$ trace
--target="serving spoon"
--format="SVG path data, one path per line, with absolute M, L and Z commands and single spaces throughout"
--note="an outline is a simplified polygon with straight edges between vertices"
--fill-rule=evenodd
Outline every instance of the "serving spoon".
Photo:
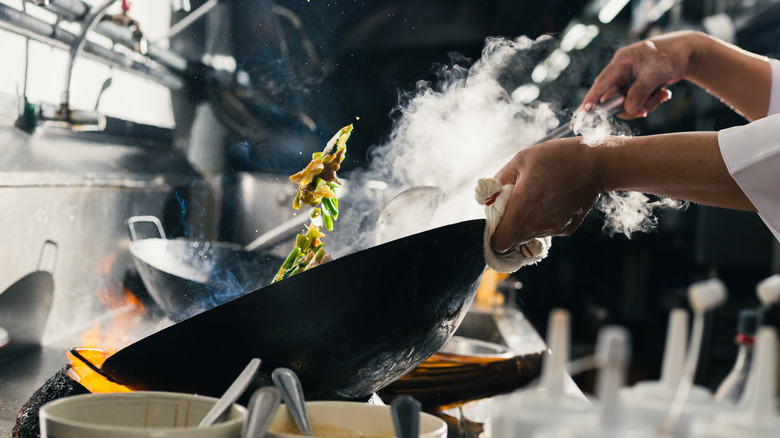
M 400 238 L 413 233 L 423 231 L 433 217 L 435 212 L 445 196 L 444 190 L 436 186 L 413 186 L 400 192 L 385 205 L 376 222 L 372 241 L 376 245 Z
M 419 413 L 421 409 L 421 403 L 411 396 L 404 394 L 394 399 L 391 403 L 391 409 L 394 428 L 397 438 L 415 438 L 419 436 Z
M 210 410 L 197 426 L 198 429 L 206 428 L 213 424 L 244 392 L 251 382 L 260 366 L 261 362 L 260 358 L 254 358 L 249 363 Z
M 255 391 L 250 399 L 248 407 L 249 414 L 247 420 L 242 428 L 240 438 L 259 438 L 263 437 L 270 424 L 279 405 L 281 399 L 280 392 L 274 386 L 266 386 Z
M 272 381 L 281 394 L 281 397 L 299 429 L 304 436 L 313 436 L 312 428 L 308 416 L 305 405 L 305 400 L 299 378 L 293 371 L 287 368 L 277 368 L 272 373 Z

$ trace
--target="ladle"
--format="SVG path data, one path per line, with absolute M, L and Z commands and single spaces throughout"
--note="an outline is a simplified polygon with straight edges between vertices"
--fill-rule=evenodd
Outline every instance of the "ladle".
M 444 197 L 444 192 L 441 188 L 434 186 L 414 186 L 400 192 L 387 203 L 377 219 L 373 239 L 375 245 L 397 239 L 416 232 L 424 231 Z
M 419 413 L 421 409 L 421 403 L 411 396 L 405 394 L 397 397 L 391 403 L 391 409 L 394 428 L 397 438 L 415 438 L 419 436 Z
M 278 368 L 273 371 L 272 376 L 273 383 L 280 392 L 282 399 L 299 429 L 304 436 L 313 436 L 313 433 L 306 409 L 302 387 L 297 375 L 291 370 L 287 368 Z
M 229 387 L 223 395 L 201 421 L 197 428 L 206 428 L 213 424 L 243 393 L 249 385 L 254 377 L 261 363 L 260 359 L 254 357 Z
M 281 398 L 279 390 L 272 386 L 266 386 L 255 391 L 250 399 L 248 407 L 248 417 L 242 429 L 240 438 L 259 438 L 263 437 L 271 422 L 279 405 Z
M 301 213 L 270 230 L 260 236 L 248 244 L 243 248 L 247 251 L 259 251 L 271 248 L 282 242 L 292 238 L 300 232 L 301 226 L 310 221 L 310 213 Z

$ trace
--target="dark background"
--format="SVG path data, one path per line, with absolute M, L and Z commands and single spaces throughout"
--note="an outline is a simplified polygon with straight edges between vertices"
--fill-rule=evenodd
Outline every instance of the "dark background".
M 234 131 L 227 153 L 226 172 L 293 173 L 298 162 L 286 159 L 290 150 L 315 150 L 348 120 L 356 125 L 344 171 L 366 166 L 371 148 L 380 147 L 392 127 L 392 115 L 401 95 L 414 90 L 418 80 L 435 85 L 440 66 L 455 63 L 466 67 L 480 56 L 486 37 L 558 36 L 573 19 L 596 23 L 585 2 L 573 0 L 533 1 L 502 0 L 290 1 L 276 2 L 300 18 L 305 36 L 282 20 L 281 32 L 288 36 L 288 55 L 282 54 L 267 23 L 268 1 L 230 1 L 230 47 L 240 68 L 263 90 L 263 101 L 246 104 L 254 116 L 251 136 Z M 687 209 L 661 212 L 658 229 L 646 234 L 608 236 L 602 229 L 603 219 L 594 211 L 574 236 L 556 238 L 549 257 L 538 265 L 524 268 L 511 278 L 519 305 L 541 333 L 545 334 L 547 315 L 552 308 L 563 307 L 572 312 L 572 357 L 590 355 L 598 329 L 607 323 L 628 326 L 634 339 L 631 382 L 659 376 L 668 311 L 675 307 L 687 307 L 687 287 L 694 282 L 714 276 L 724 279 L 729 289 L 729 302 L 709 316 L 697 381 L 714 389 L 731 367 L 736 351 L 733 340 L 738 310 L 756 307 L 755 283 L 780 270 L 778 243 L 755 214 L 690 205 Z M 669 13 L 644 27 L 631 29 L 633 1 L 609 25 L 600 25 L 600 34 L 587 48 L 572 54 L 573 64 L 558 80 L 542 86 L 540 101 L 555 100 L 561 109 L 576 106 L 589 84 L 611 57 L 616 48 L 654 33 L 684 28 L 702 29 L 702 19 L 713 12 L 709 1 L 686 1 L 678 18 Z M 689 130 L 715 130 L 746 122 L 704 91 L 684 82 L 672 86 L 673 99 L 646 119 L 626 123 L 626 127 L 637 135 Z M 728 12 L 737 23 L 736 44 L 761 54 L 778 56 L 779 9 L 774 2 L 757 2 L 751 8 L 735 2 Z M 197 54 L 199 34 L 203 39 L 209 33 L 205 22 L 180 41 L 178 51 Z M 294 116 L 302 111 L 318 125 L 313 132 Z M 577 380 L 586 391 L 592 388 L 592 374 Z M 207 89 L 221 89 L 219 83 L 207 79 Z M 310 41 L 316 57 L 305 46 Z M 289 148 L 291 138 L 300 144 Z

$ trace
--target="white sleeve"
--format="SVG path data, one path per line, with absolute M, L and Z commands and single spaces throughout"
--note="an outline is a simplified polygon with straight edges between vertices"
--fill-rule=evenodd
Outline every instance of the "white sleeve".
M 775 59 L 769 59 L 771 71 L 770 101 L 768 111 L 768 115 L 780 113 L 780 61 Z
M 774 114 L 745 125 L 737 126 L 719 131 L 718 138 L 721 153 L 731 175 L 754 205 L 762 219 L 772 231 L 776 238 L 780 241 L 780 114 Z

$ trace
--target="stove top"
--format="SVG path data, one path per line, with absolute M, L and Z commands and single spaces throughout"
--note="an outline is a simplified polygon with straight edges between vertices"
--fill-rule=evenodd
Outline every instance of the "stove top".
M 16 421 L 16 417 L 22 406 L 35 391 L 67 364 L 66 349 L 57 347 L 45 346 L 8 359 L 0 363 L 0 436 L 9 437 Z

